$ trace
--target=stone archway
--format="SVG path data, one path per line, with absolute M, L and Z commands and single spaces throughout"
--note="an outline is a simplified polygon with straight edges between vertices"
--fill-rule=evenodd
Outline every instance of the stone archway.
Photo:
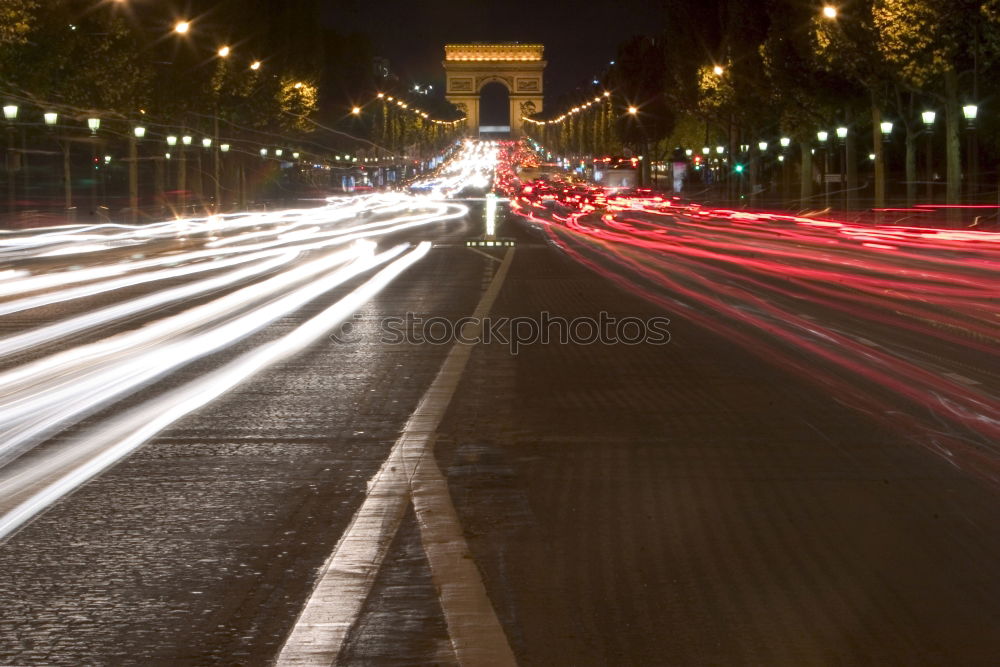
M 512 43 L 486 43 L 450 44 L 445 46 L 445 59 L 443 63 L 447 77 L 446 98 L 462 111 L 467 117 L 466 127 L 474 134 L 478 134 L 480 125 L 480 90 L 489 83 L 500 83 L 508 89 L 510 97 L 510 133 L 512 137 L 520 137 L 523 133 L 523 117 L 540 112 L 543 107 L 543 71 L 547 63 L 543 57 L 544 45 Z

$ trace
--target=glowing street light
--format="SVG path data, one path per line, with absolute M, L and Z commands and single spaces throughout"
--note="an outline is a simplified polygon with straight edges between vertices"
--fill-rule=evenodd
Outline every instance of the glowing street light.
M 361 108 L 357 106 L 354 106 L 350 112 L 354 115 L 360 115 L 361 111 Z
M 176 23 L 174 27 L 174 31 L 178 34 L 187 34 L 189 31 L 191 26 L 190 22 L 185 20 L 181 20 Z
M 12 122 L 17 119 L 19 108 L 17 105 L 4 105 L 3 110 L 4 116 L 6 120 Z
M 90 130 L 92 134 L 96 134 L 100 128 L 101 124 L 101 120 L 98 118 L 88 118 L 87 123 Z
M 975 126 L 978 115 L 978 106 L 974 104 L 970 104 L 962 107 L 963 114 L 969 129 L 974 128 Z
M 637 107 L 633 106 L 629 106 L 628 109 L 628 113 L 631 115 L 636 115 L 638 111 Z
M 202 139 L 202 144 L 203 148 L 208 149 L 211 147 L 213 140 L 210 138 L 206 137 Z
M 884 121 L 880 123 L 880 128 L 881 132 L 884 137 L 888 137 L 892 133 L 894 125 L 893 121 Z
M 227 143 L 222 143 L 219 148 L 222 153 L 228 153 L 230 150 L 231 146 Z
M 219 58 L 227 58 L 231 52 L 231 48 L 228 46 L 223 46 L 219 48 L 218 53 Z
M 168 135 L 166 138 L 167 145 L 172 147 L 176 146 L 178 141 L 178 137 L 174 135 Z
M 823 7 L 822 14 L 825 18 L 830 19 L 836 19 L 838 15 L 838 9 L 831 5 L 827 5 Z
M 193 138 L 189 135 L 184 135 L 181 139 L 183 145 L 185 146 L 189 146 L 193 143 Z
M 838 139 L 843 140 L 847 138 L 848 132 L 848 128 L 841 126 L 836 129 L 836 132 Z
M 929 129 L 934 123 L 936 119 L 936 112 L 931 110 L 926 111 L 922 112 L 921 117 L 923 122 Z
M 758 143 L 758 147 L 761 152 L 766 152 L 769 145 L 767 141 L 761 141 Z
M 720 155 L 724 154 L 725 150 L 725 147 L 720 145 L 721 146 L 716 146 L 716 152 L 719 156 Z
M 711 151 L 710 147 L 706 147 L 703 147 L 702 152 L 704 155 L 709 155 Z
M 143 139 L 146 134 L 146 128 L 143 126 L 135 126 L 133 129 L 133 133 L 136 139 Z
M 56 125 L 58 122 L 58 113 L 54 112 L 46 112 L 44 115 L 44 121 L 46 125 L 51 127 Z
M 821 143 L 825 144 L 829 137 L 829 133 L 825 131 L 817 131 L 817 138 Z
M 261 148 L 259 152 L 259 153 L 262 158 L 266 158 L 268 154 L 268 149 L 266 148 Z
M 780 144 L 782 148 L 787 148 L 789 147 L 791 143 L 791 139 L 788 137 L 781 137 L 779 141 Z
M 258 71 L 261 67 L 262 65 L 261 61 L 257 60 L 258 61 L 254 61 L 250 66 L 251 71 Z

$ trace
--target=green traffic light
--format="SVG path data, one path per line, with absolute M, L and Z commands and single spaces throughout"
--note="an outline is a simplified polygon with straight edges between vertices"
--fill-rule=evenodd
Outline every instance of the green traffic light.
M 736 164 L 735 167 L 735 172 L 738 173 L 742 173 L 745 167 L 741 164 Z

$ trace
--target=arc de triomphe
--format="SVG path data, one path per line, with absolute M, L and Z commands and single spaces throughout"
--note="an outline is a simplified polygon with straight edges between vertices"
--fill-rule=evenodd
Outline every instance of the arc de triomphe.
M 543 110 L 543 71 L 546 65 L 543 44 L 506 43 L 484 43 L 450 44 L 445 46 L 446 98 L 467 115 L 467 128 L 474 133 L 478 133 L 480 125 L 480 92 L 485 85 L 494 82 L 502 83 L 510 93 L 510 130 L 512 138 L 522 136 L 522 116 L 529 116 Z

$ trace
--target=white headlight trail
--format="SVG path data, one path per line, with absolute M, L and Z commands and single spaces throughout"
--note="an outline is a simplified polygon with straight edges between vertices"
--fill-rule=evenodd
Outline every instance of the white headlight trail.
M 299 254 L 291 251 L 280 253 L 267 253 L 271 258 L 219 276 L 157 292 L 60 321 L 0 339 L 0 356 L 11 354 L 34 347 L 158 307 L 219 289 L 271 271 L 294 260 Z M 240 257 L 229 260 L 227 264 L 241 264 L 258 259 Z
M 0 412 L 0 422 L 7 424 L 0 445 L 0 463 L 10 460 L 48 434 L 71 424 L 110 405 L 114 399 L 131 392 L 194 360 L 222 349 L 260 330 L 341 284 L 390 260 L 402 252 L 406 246 L 399 246 L 377 255 L 365 252 L 349 264 L 329 273 L 318 275 L 307 284 L 276 300 L 206 331 L 185 335 L 160 331 L 147 344 L 118 353 L 113 349 L 105 349 L 87 357 L 87 363 L 70 368 L 58 367 L 43 382 L 32 382 L 10 397 Z
M 49 458 L 33 462 L 32 466 L 0 482 L 0 540 L 4 539 L 53 503 L 117 462 L 174 422 L 220 396 L 258 372 L 299 352 L 319 339 L 373 297 L 394 279 L 426 254 L 431 244 L 423 241 L 418 247 L 392 263 L 345 297 L 307 321 L 285 336 L 248 352 L 217 370 L 131 410 L 78 441 L 77 457 L 70 456 L 73 452 L 64 450 Z M 31 480 L 23 479 L 29 472 Z

